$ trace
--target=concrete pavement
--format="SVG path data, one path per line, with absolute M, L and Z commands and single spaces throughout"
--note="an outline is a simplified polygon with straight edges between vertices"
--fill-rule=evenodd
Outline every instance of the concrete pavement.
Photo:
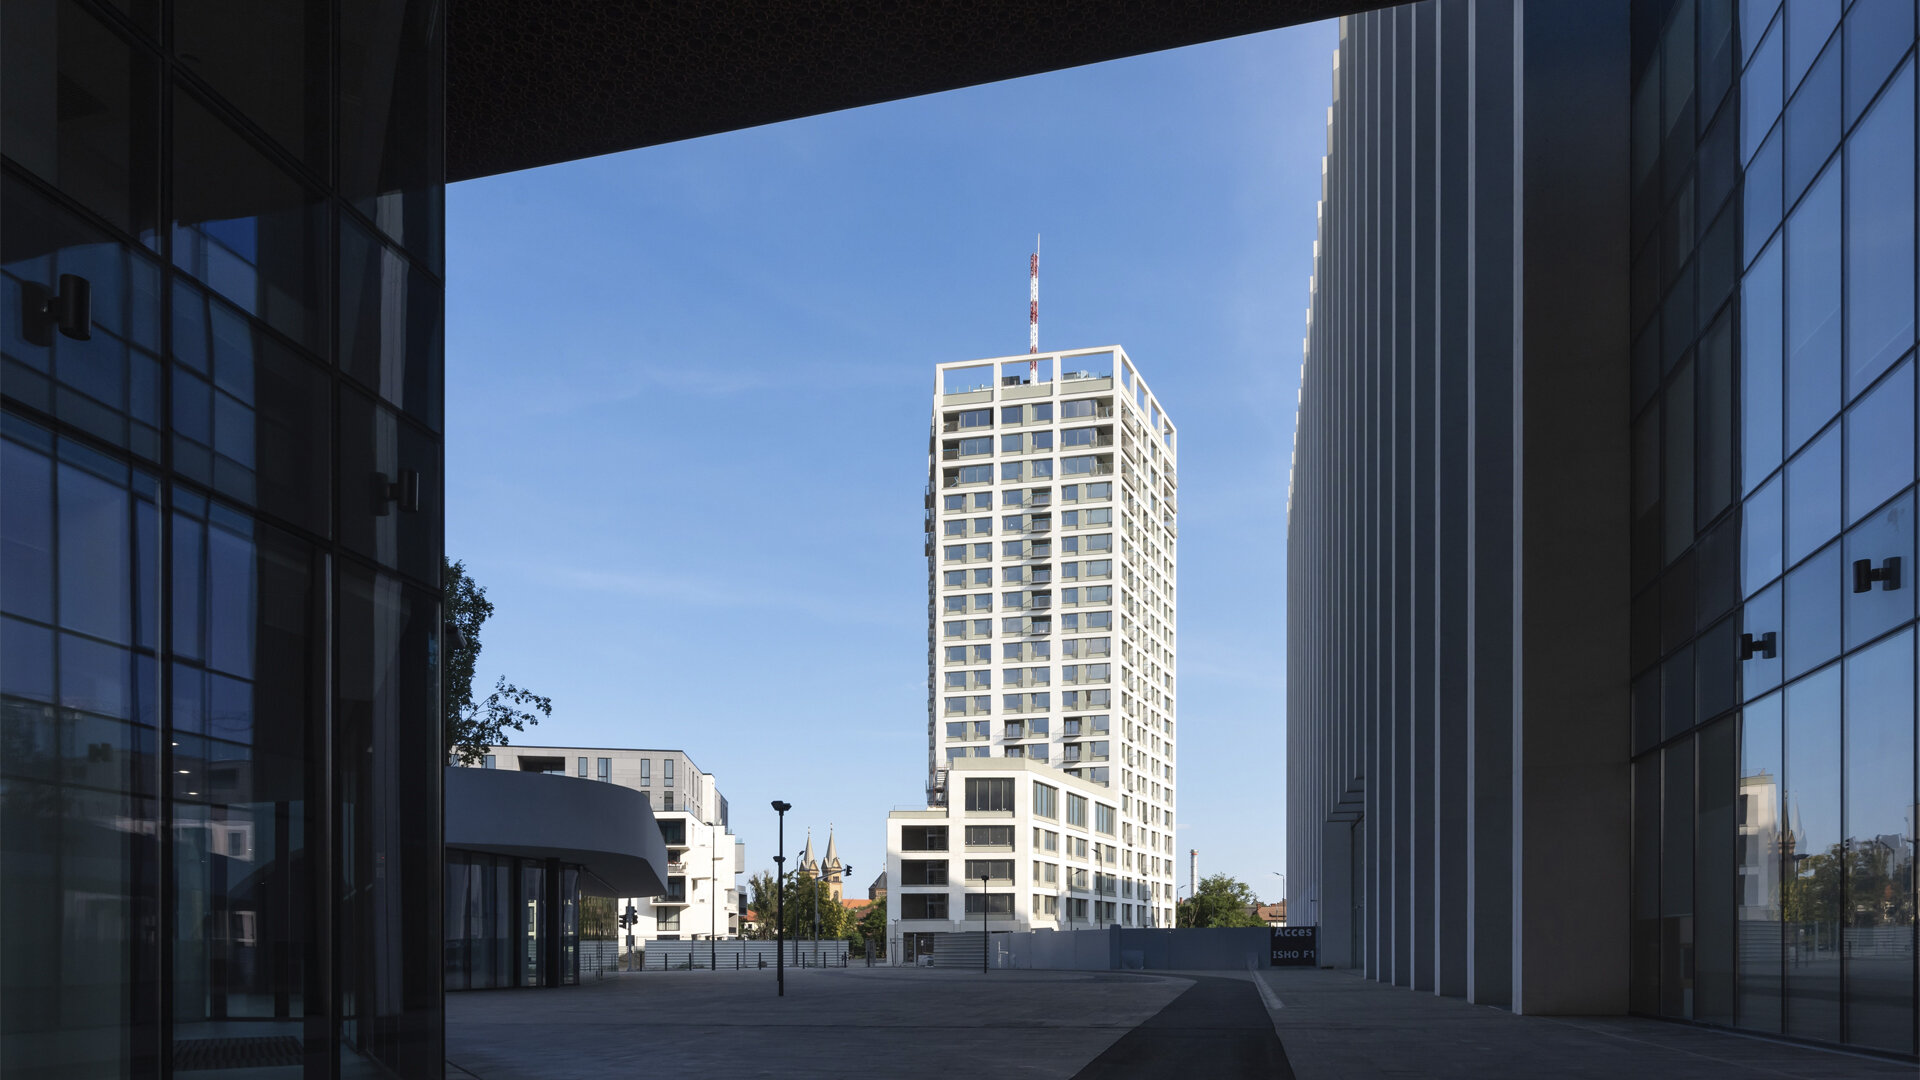
M 1896 1077 L 1913 1080 L 1920 1072 L 1914 1064 L 1842 1053 L 1678 1023 L 1622 1017 L 1580 1018 L 1517 1017 L 1505 1011 L 1385 986 L 1347 973 L 1306 969 L 1271 969 L 1258 973 L 1282 1007 L 1269 1011 L 1296 1077 L 1307 1080 L 1355 1077 L 1431 1078 L 1435 1080 L 1548 1077 L 1581 1080 L 1829 1080 L 1856 1077 Z
M 1692 1026 L 1626 1018 L 1534 1018 L 1380 985 L 1346 973 L 1295 969 L 1225 972 L 1124 973 L 996 970 L 990 973 L 859 967 L 789 971 L 786 998 L 775 997 L 773 972 L 651 972 L 625 975 L 558 990 L 466 992 L 447 995 L 449 1077 L 457 1080 L 584 1080 L 652 1074 L 806 1078 L 1044 1077 L 1059 1080 L 1331 1080 L 1335 1078 L 1566 1078 L 1570 1080 L 1800 1080 L 1920 1076 L 1914 1064 L 1833 1052 Z

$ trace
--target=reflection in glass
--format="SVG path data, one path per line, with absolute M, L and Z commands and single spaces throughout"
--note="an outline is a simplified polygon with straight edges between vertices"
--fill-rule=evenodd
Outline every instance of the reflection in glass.
M 1736 892 L 1736 1023 L 1745 1029 L 1779 1032 L 1782 1014 L 1782 858 L 1786 836 L 1781 810 L 1782 756 L 1781 694 L 1775 693 L 1749 704 L 1741 713 L 1738 786 L 1736 812 L 1738 862 Z
M 304 161 L 318 175 L 326 175 L 328 161 L 328 107 L 332 99 L 327 44 L 331 12 L 327 0 L 286 0 L 272 5 L 243 0 L 196 0 L 173 11 L 175 58 L 181 66 L 206 82 L 289 152 Z
M 0 152 L 122 231 L 150 245 L 154 244 L 158 207 L 158 118 L 157 67 L 144 51 L 133 48 L 77 3 L 40 1 L 0 4 L 0 97 L 7 101 L 6 124 L 0 128 Z M 24 220 L 9 216 L 10 229 Z
M 1912 482 L 1914 475 L 1914 393 L 1913 364 L 1903 365 L 1849 410 L 1846 421 L 1847 522 L 1851 524 Z
M 1783 302 L 1781 241 L 1776 240 L 1754 265 L 1742 283 L 1741 403 L 1742 459 L 1744 488 L 1750 491 L 1774 471 L 1782 460 L 1782 308 Z
M 1742 595 L 1751 595 L 1778 577 L 1783 567 L 1782 556 L 1784 542 L 1782 512 L 1784 477 L 1776 476 L 1747 500 L 1742 521 Z
M 1694 423 L 1695 419 L 1693 365 L 1688 362 L 1680 367 L 1668 385 L 1664 405 L 1664 480 L 1665 554 L 1669 561 L 1678 557 L 1693 543 L 1695 519 L 1694 504 Z
M 299 180 L 285 172 L 189 94 L 174 93 L 174 154 L 173 263 L 246 312 L 317 353 L 326 346 L 328 234 L 326 205 Z
M 1765 35 L 1750 61 L 1741 81 L 1742 151 L 1743 160 L 1750 160 L 1773 126 L 1783 104 L 1783 31 L 1777 24 Z
M 380 1062 L 400 1075 L 432 1074 L 440 1061 L 443 919 L 440 826 L 441 727 L 419 719 L 439 715 L 438 678 L 439 605 L 432 594 L 343 562 L 337 566 L 336 642 L 339 678 L 334 737 L 335 787 L 344 833 L 337 848 L 335 882 L 339 976 L 335 987 L 343 1055 Z
M 1842 578 L 1841 545 L 1835 543 L 1788 574 L 1785 580 L 1784 612 L 1786 627 L 1782 640 L 1786 678 L 1790 680 L 1837 655 L 1840 649 L 1841 633 L 1840 618 Z
M 176 1041 L 229 1037 L 302 1039 L 312 972 L 311 874 L 305 842 L 312 829 L 305 762 L 315 731 L 320 688 L 311 677 L 309 659 L 318 637 L 312 551 L 305 544 L 202 500 L 178 500 L 171 531 L 177 546 L 171 569 L 174 596 L 192 598 L 193 620 L 175 619 L 177 655 L 204 657 L 204 662 L 173 664 L 172 759 L 177 920 L 173 970 Z
M 1694 1017 L 1694 951 L 1693 880 L 1695 861 L 1695 743 L 1689 737 L 1667 747 L 1663 753 L 1663 776 L 1660 909 L 1661 959 L 1661 1016 L 1689 1019 Z
M 148 928 L 159 918 L 158 805 L 160 773 L 158 634 L 159 566 L 156 480 L 6 414 L 0 450 L 6 484 L 0 567 L 6 616 L 0 622 L 0 919 L 12 930 L 0 955 L 0 1075 L 130 1075 L 158 1053 L 158 943 Z
M 1695 998 L 1694 1019 L 1724 1025 L 1734 1022 L 1735 899 L 1727 884 L 1735 880 L 1738 836 L 1736 818 L 1738 754 L 1736 717 L 1727 716 L 1703 728 L 1698 738 L 1698 835 L 1693 887 L 1696 916 Z
M 1786 125 L 1786 199 L 1791 203 L 1821 167 L 1838 143 L 1840 128 L 1842 72 L 1838 42 L 1821 55 L 1787 106 Z
M 1914 635 L 1910 629 L 1847 659 L 1845 675 L 1845 839 L 1838 852 L 1844 864 L 1846 1042 L 1909 1054 L 1914 1049 L 1915 871 L 1913 820 L 1915 793 Z
M 0 388 L 11 398 L 149 460 L 159 460 L 160 393 L 158 360 L 160 269 L 144 252 L 118 243 L 8 175 L 0 177 L 0 273 L 0 350 L 8 362 L 0 366 Z M 52 296 L 63 274 L 75 274 L 90 282 L 92 298 L 91 338 L 83 341 L 52 332 L 42 344 L 27 339 L 23 320 L 18 318 L 28 291 L 37 288 Z
M 1787 467 L 1787 545 L 1786 562 L 1791 567 L 1839 532 L 1841 528 L 1842 502 L 1841 470 L 1842 442 L 1840 426 L 1835 425 L 1800 453 Z
M 444 160 L 432 150 L 442 145 L 444 81 L 442 70 L 446 5 L 427 0 L 342 0 L 338 26 L 340 59 L 339 172 L 340 193 L 390 237 L 408 247 L 417 257 L 436 269 L 443 260 Z
M 1841 272 L 1840 247 L 1841 201 L 1840 168 L 1829 168 L 1793 212 L 1786 229 L 1787 450 L 1790 454 L 1815 433 L 1837 412 L 1840 402 Z
M 1751 264 L 1756 256 L 1774 235 L 1782 217 L 1783 135 L 1777 128 L 1753 160 L 1745 174 L 1745 184 L 1740 201 L 1743 217 L 1744 240 L 1743 247 L 1744 263 Z M 1776 332 L 1780 309 L 1777 305 L 1770 309 Z
M 1784 711 L 1785 783 L 1783 792 L 1785 881 L 1783 900 L 1786 953 L 1786 1033 L 1800 1037 L 1838 1041 L 1841 964 L 1840 924 L 1842 907 L 1840 792 L 1840 668 L 1835 664 L 1787 688 Z
M 1913 65 L 1909 63 L 1885 96 L 1877 102 L 1848 140 L 1847 153 L 1847 372 L 1847 394 L 1856 395 L 1911 346 L 1914 339 L 1915 150 Z M 1866 6 L 1907 7 L 1907 21 L 1911 24 L 1911 4 Z M 1911 400 L 1905 408 L 1911 424 Z

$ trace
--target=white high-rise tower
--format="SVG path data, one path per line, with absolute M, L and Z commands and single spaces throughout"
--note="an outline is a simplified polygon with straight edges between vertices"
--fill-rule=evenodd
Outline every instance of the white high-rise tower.
M 930 950 L 932 934 L 978 928 L 983 913 L 992 929 L 1171 925 L 1174 903 L 1176 430 L 1122 349 L 1114 346 L 938 365 L 934 387 L 925 522 L 929 577 L 928 811 L 897 812 L 889 818 L 890 920 L 908 959 Z

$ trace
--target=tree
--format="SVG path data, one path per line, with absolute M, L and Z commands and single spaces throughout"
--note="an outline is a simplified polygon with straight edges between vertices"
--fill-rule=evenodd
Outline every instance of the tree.
M 768 941 L 774 937 L 775 900 L 777 894 L 774 874 L 768 870 L 752 874 L 748 881 L 750 899 L 748 907 L 758 915 L 759 928 L 754 935 L 759 939 Z
M 887 927 L 887 898 L 883 895 L 868 906 L 856 924 L 856 931 L 862 939 L 875 943 L 876 957 L 884 957 L 886 953 Z
M 828 883 L 798 872 L 788 874 L 785 889 L 784 920 L 787 940 L 812 940 L 814 935 L 815 899 L 817 893 L 820 940 L 827 941 L 845 937 L 855 929 L 855 921 L 844 906 L 833 898 Z M 751 875 L 748 884 L 751 908 L 758 914 L 761 926 L 760 939 L 771 940 L 776 937 L 776 924 L 781 914 L 776 898 L 775 875 L 767 870 Z
M 492 747 L 508 744 L 507 730 L 519 732 L 551 715 L 551 701 L 498 678 L 492 693 L 481 702 L 474 702 L 473 685 L 480 648 L 480 630 L 494 609 L 483 588 L 466 573 L 462 562 L 442 558 L 446 621 L 457 633 L 449 636 L 445 659 L 444 736 L 449 759 L 463 765 L 477 764 Z
M 827 883 L 803 873 L 796 872 L 788 876 L 785 907 L 785 927 L 788 940 L 812 940 L 815 932 L 814 920 L 817 900 L 819 938 L 824 941 L 842 937 L 847 919 L 844 907 L 834 900 Z
M 1180 904 L 1175 918 L 1179 927 L 1257 927 L 1265 924 L 1251 913 L 1259 901 L 1250 886 L 1225 874 L 1215 874 L 1201 880 L 1194 896 Z

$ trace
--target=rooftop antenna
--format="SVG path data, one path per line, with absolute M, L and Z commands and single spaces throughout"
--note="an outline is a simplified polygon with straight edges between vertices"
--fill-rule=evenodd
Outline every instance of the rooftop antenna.
M 1038 336 L 1038 268 L 1040 237 L 1036 234 L 1036 250 L 1030 257 L 1030 332 L 1029 336 L 1030 354 L 1037 354 Z M 1037 372 L 1037 361 L 1030 361 L 1030 374 Z

